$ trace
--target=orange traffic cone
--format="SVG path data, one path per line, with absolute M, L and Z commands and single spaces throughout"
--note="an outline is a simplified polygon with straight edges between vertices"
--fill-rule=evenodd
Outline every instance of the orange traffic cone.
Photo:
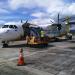
M 25 65 L 23 54 L 23 50 L 24 49 L 20 48 L 20 54 L 19 55 L 18 64 L 16 65 L 21 66 Z

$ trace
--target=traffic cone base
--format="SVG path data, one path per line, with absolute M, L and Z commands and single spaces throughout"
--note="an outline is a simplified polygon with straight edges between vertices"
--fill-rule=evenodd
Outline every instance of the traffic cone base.
M 17 66 L 21 66 L 25 65 L 23 54 L 22 52 L 24 51 L 21 49 L 20 48 L 20 52 L 18 62 Z
M 20 66 L 25 65 L 24 58 L 19 58 L 18 63 L 17 65 Z

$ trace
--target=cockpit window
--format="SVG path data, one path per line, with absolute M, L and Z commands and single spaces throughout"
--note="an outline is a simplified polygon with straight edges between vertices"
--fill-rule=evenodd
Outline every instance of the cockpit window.
M 9 28 L 17 29 L 17 26 L 15 25 L 9 25 Z
M 18 26 L 14 25 L 14 28 L 17 29 L 17 27 Z
M 1 28 L 8 28 L 9 26 L 10 25 L 5 25 Z
M 15 25 L 5 25 L 1 28 L 9 28 L 16 29 L 19 28 Z
M 9 28 L 13 28 L 14 30 L 14 26 L 13 25 L 9 25 Z

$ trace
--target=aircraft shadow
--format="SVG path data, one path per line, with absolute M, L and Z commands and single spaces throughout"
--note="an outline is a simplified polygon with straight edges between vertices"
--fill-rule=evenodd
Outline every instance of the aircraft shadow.
M 72 41 L 68 41 L 71 43 L 75 43 L 75 41 L 73 39 Z
M 67 47 L 70 49 L 74 49 L 75 51 L 75 47 Z
M 66 39 L 60 39 L 56 40 L 50 41 L 50 43 L 55 42 L 63 42 L 68 40 Z
M 19 48 L 24 47 L 37 48 L 43 48 L 54 47 L 54 45 L 49 45 L 51 44 L 47 45 L 31 45 L 23 44 L 19 44 L 17 45 L 10 45 L 7 47 L 5 48 Z
M 51 44 L 47 45 L 40 45 L 30 46 L 28 47 L 40 49 L 51 47 L 54 47 L 54 45 L 49 45 Z
M 16 48 L 27 47 L 27 44 L 20 44 L 16 45 L 10 45 L 6 48 Z

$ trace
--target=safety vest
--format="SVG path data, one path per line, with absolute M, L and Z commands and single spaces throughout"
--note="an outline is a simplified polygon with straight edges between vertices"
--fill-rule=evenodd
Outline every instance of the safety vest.
M 44 31 L 41 31 L 41 37 L 44 37 L 44 33 L 45 35 Z

